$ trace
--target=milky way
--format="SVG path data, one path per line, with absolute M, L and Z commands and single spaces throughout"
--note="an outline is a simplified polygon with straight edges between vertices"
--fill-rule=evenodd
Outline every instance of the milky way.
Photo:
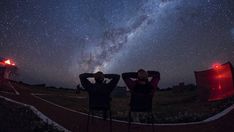
M 207 69 L 214 63 L 223 63 L 229 61 L 234 62 L 234 4 L 233 0 L 136 0 L 129 1 L 121 0 L 89 0 L 85 1 L 81 0 L 72 0 L 68 2 L 63 0 L 39 1 L 35 0 L 25 1 L 14 1 L 2 0 L 0 3 L 1 10 L 0 15 L 0 56 L 14 59 L 19 69 L 19 75 L 18 79 L 31 83 L 44 83 L 51 85 L 69 87 L 74 87 L 79 81 L 78 75 L 83 72 L 94 72 L 100 70 L 110 73 L 120 73 L 130 71 L 135 71 L 140 68 L 144 68 L 148 70 L 156 70 L 160 71 L 162 78 L 160 82 L 160 87 L 164 88 L 180 82 L 194 83 L 194 78 L 193 71 Z M 121 81 L 119 85 L 124 85 Z

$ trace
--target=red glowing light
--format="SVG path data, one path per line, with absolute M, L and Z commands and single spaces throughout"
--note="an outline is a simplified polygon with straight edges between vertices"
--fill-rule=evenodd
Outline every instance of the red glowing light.
M 11 60 L 8 59 L 3 62 L 7 65 L 10 65 L 15 66 L 15 62 L 14 64 Z
M 200 92 L 199 92 L 201 99 L 208 100 L 208 101 L 221 100 L 234 95 L 234 91 L 233 74 L 233 68 L 231 63 L 229 61 L 228 63 L 222 64 L 217 64 L 212 65 L 212 69 L 207 70 L 205 71 L 195 72 L 195 75 L 198 88 L 200 88 Z
M 10 65 L 11 65 L 11 61 L 8 59 L 9 60 L 5 60 L 4 63 Z
M 220 69 L 221 65 L 219 64 L 214 64 L 212 67 L 217 70 L 218 69 Z

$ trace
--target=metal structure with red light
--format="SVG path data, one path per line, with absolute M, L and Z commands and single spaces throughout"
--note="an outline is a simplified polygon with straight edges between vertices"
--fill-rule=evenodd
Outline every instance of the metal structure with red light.
M 16 74 L 17 69 L 16 65 L 11 59 L 7 59 L 0 57 L 0 78 L 1 80 L 6 79 L 11 79 L 9 78 Z
M 233 68 L 231 63 L 229 61 L 228 63 L 222 64 L 223 65 L 217 64 L 213 65 L 213 68 L 208 70 L 195 72 L 195 74 L 197 86 L 199 90 L 200 99 L 203 100 L 213 101 L 216 100 L 220 100 L 234 95 L 234 91 Z

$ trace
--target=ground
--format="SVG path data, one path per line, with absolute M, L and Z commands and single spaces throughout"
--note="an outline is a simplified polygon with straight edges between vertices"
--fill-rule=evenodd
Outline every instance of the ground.
M 60 132 L 55 127 L 44 122 L 28 108 L 24 106 L 19 105 L 14 103 L 9 102 L 3 99 L 0 99 L 0 106 L 1 110 L 0 115 L 0 130 L 1 132 L 20 131 L 30 131 L 39 132 L 43 131 L 52 132 Z
M 224 109 L 231 105 L 233 99 L 229 99 L 222 101 L 216 102 L 202 103 L 196 100 L 196 91 L 189 90 L 186 92 L 182 92 L 178 93 L 174 91 L 170 91 L 158 92 L 155 96 L 154 111 L 156 118 L 156 122 L 153 126 L 150 125 L 133 123 L 130 128 L 131 132 L 144 132 L 153 131 L 152 128 L 153 127 L 155 131 L 160 132 L 169 132 L 173 130 L 177 132 L 183 132 L 187 131 L 196 132 L 217 132 L 221 131 L 230 132 L 234 131 L 233 121 L 234 123 L 234 110 L 230 110 L 230 111 L 224 114 L 215 120 L 205 122 L 189 123 L 194 115 L 184 114 L 178 113 L 181 111 L 194 112 L 209 113 L 204 115 L 206 116 L 210 116 L 217 112 L 219 112 Z M 8 98 L 33 106 L 50 118 L 68 130 L 76 132 L 83 132 L 87 131 L 87 120 L 88 118 L 86 114 L 82 113 L 87 111 L 87 94 L 82 92 L 79 96 L 73 90 L 61 90 L 49 89 L 34 87 L 28 85 L 24 85 L 14 82 L 7 82 L 4 89 L 16 89 L 11 91 L 0 91 L 0 96 Z M 89 131 L 96 132 L 102 131 L 103 132 L 109 132 L 111 128 L 113 132 L 124 132 L 128 130 L 128 122 L 116 121 L 117 120 L 112 121 L 112 126 L 113 127 L 109 127 L 109 121 L 105 121 L 99 118 L 94 118 L 88 126 Z M 114 116 L 117 119 L 125 116 L 118 113 L 120 111 L 127 111 L 128 97 L 118 98 L 120 97 L 114 97 L 112 102 L 113 106 Z M 184 122 L 187 124 L 160 124 L 163 123 L 168 122 Z M 203 120 L 204 116 L 195 116 L 196 117 L 202 117 L 197 120 Z M 170 117 L 170 115 L 174 119 L 167 119 L 164 117 Z M 16 94 L 15 90 L 19 92 L 19 95 Z M 179 118 L 184 119 L 180 121 Z M 158 115 L 163 115 L 161 117 Z M 178 115 L 182 115 L 181 117 Z M 182 117 L 185 116 L 186 118 Z
M 234 98 L 229 98 L 221 101 L 209 102 L 199 101 L 196 88 L 191 89 L 186 89 L 178 92 L 173 90 L 163 91 L 157 91 L 154 97 L 153 110 L 154 116 L 155 118 L 154 123 L 178 123 L 202 121 L 218 113 L 228 107 L 234 103 Z M 86 92 L 81 92 L 80 94 L 76 94 L 74 90 L 54 89 L 50 89 L 43 87 L 31 86 L 32 91 L 35 93 L 42 93 L 37 95 L 39 97 L 52 102 L 59 105 L 79 111 L 86 113 L 88 112 L 88 96 Z M 114 95 L 112 98 L 112 115 L 114 119 L 123 120 L 127 121 L 129 105 L 129 96 L 116 97 Z M 135 121 L 142 122 L 146 122 L 146 118 L 144 114 L 140 117 L 135 117 Z

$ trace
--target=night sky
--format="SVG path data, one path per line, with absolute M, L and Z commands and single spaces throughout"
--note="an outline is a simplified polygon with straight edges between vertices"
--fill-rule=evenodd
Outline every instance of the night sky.
M 93 72 L 101 70 L 107 73 L 116 73 L 121 74 L 122 72 L 135 71 L 141 68 L 148 70 L 158 70 L 161 74 L 161 79 L 159 87 L 164 88 L 182 82 L 191 83 L 195 83 L 194 71 L 208 69 L 215 63 L 224 63 L 228 61 L 234 63 L 234 0 L 0 0 L 0 56 L 10 58 L 14 60 L 19 68 L 19 79 L 29 83 L 45 83 L 49 85 L 57 86 L 70 87 L 74 88 L 79 81 L 78 75 L 83 72 Z

